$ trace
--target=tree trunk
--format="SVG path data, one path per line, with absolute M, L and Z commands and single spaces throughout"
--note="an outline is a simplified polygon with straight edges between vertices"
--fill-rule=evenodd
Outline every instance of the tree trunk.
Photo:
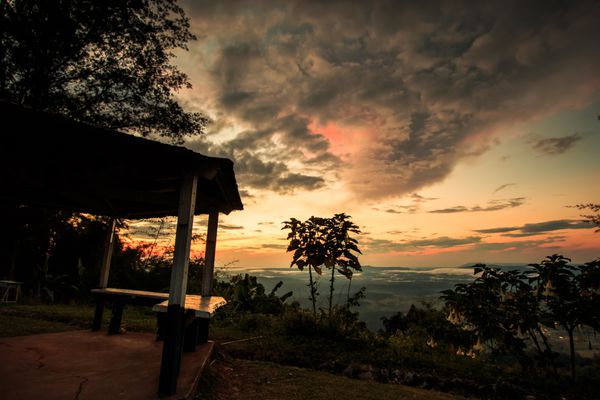
M 530 329 L 528 329 L 528 332 L 533 341 L 538 352 L 541 356 L 543 353 L 543 352 L 539 343 L 536 337 L 534 332 Z
M 334 278 L 335 270 L 335 266 L 336 265 L 332 266 L 332 273 L 330 283 L 329 305 L 328 316 L 329 314 L 329 320 L 331 323 L 332 311 L 332 305 L 334 286 Z
M 349 310 L 350 306 L 349 302 L 350 296 L 350 292 L 352 280 L 352 275 L 350 275 L 348 288 L 347 291 L 347 299 L 346 306 Z
M 316 308 L 316 299 L 315 292 L 316 292 L 312 275 L 312 268 L 309 264 L 309 281 L 311 297 L 310 298 L 312 302 L 313 311 L 313 315 L 316 321 L 317 317 Z
M 536 329 L 543 341 L 546 350 L 549 354 L 553 353 L 550 346 L 545 335 L 544 334 L 539 325 L 537 325 Z M 556 360 L 552 359 L 552 365 L 553 371 L 555 375 L 558 375 L 558 372 L 555 361 Z
M 574 340 L 573 335 L 574 327 L 567 329 L 568 334 L 569 336 L 569 340 L 571 368 L 571 377 L 574 382 L 576 377 L 575 364 L 575 357 Z

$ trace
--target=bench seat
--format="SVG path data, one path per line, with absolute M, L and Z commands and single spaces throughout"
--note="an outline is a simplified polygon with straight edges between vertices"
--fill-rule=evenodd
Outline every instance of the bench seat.
M 113 304 L 112 313 L 108 330 L 109 335 L 116 334 L 120 332 L 123 309 L 126 304 L 131 304 L 147 306 L 152 306 L 157 316 L 158 333 L 156 337 L 160 340 L 165 338 L 166 330 L 169 293 L 142 291 L 138 290 L 114 288 L 98 288 L 91 291 L 96 300 L 96 310 L 92 330 L 100 330 L 102 317 L 105 301 Z M 218 308 L 228 304 L 223 297 L 213 296 L 186 295 L 184 309 L 185 323 L 183 351 L 194 351 L 197 344 L 205 343 L 208 339 L 208 327 L 210 318 Z
M 209 325 L 210 318 L 218 308 L 228 304 L 224 298 L 217 296 L 186 295 L 184 308 L 185 320 L 183 351 L 188 352 L 194 352 L 197 344 L 201 344 L 206 343 L 208 339 Z M 157 313 L 158 335 L 159 340 L 165 337 L 166 331 L 168 304 L 168 300 L 154 305 L 153 310 Z
M 114 288 L 101 288 L 90 290 L 95 297 L 103 297 L 113 299 L 121 298 L 130 304 L 151 305 L 167 300 L 170 294 L 166 293 L 126 289 Z
M 147 306 L 153 306 L 168 299 L 169 295 L 168 293 L 155 292 L 116 288 L 100 288 L 96 289 L 92 289 L 91 292 L 96 301 L 96 307 L 92 329 L 97 332 L 101 327 L 103 310 L 105 302 L 113 303 L 112 314 L 108 331 L 109 334 L 116 334 L 120 332 L 123 309 L 125 304 L 129 304 Z
M 223 306 L 228 303 L 223 297 L 215 296 L 186 295 L 184 308 L 186 313 L 193 312 L 196 318 L 210 318 L 218 308 Z M 158 312 L 167 312 L 168 306 L 168 299 L 153 306 L 153 311 Z

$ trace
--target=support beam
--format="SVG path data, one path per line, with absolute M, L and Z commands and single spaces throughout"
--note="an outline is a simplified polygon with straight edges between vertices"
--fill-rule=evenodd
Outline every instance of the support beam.
M 209 214 L 205 256 L 205 265 L 202 274 L 202 281 L 201 296 L 211 296 L 214 272 L 214 266 L 216 250 L 216 246 L 219 214 L 218 211 L 214 211 Z
M 108 224 L 108 228 L 105 241 L 105 245 L 102 262 L 99 281 L 99 288 L 103 289 L 107 288 L 109 276 L 112 254 L 114 246 L 114 235 L 116 223 L 115 218 L 111 218 Z M 102 322 L 102 318 L 105 304 L 105 300 L 101 297 L 97 297 L 94 318 L 91 330 L 96 331 L 100 330 Z
M 114 235 L 115 227 L 116 223 L 115 218 L 111 218 L 109 222 L 108 227 L 107 234 L 105 242 L 105 246 L 102 263 L 99 284 L 99 288 L 106 288 L 108 285 L 109 274 L 110 270 L 110 266 L 114 244 Z
M 181 360 L 185 319 L 184 310 L 192 232 L 197 186 L 197 175 L 189 175 L 184 178 L 180 191 L 178 216 L 172 272 L 170 284 L 169 299 L 166 322 L 166 335 L 163 347 L 158 394 L 162 396 L 175 394 L 176 390 Z

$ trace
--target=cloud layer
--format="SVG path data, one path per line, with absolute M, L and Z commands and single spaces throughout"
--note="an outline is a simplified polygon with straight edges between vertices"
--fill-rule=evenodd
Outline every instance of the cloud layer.
M 567 151 L 573 147 L 576 143 L 582 139 L 581 135 L 575 133 L 575 134 L 559 137 L 540 139 L 534 140 L 532 144 L 532 148 L 544 154 L 551 155 L 556 155 L 561 154 Z
M 544 2 L 355 2 L 235 2 L 194 1 L 184 4 L 199 40 L 191 46 L 192 78 L 198 90 L 190 100 L 205 105 L 215 120 L 208 138 L 189 144 L 196 149 L 234 158 L 240 185 L 246 189 L 265 189 L 281 192 L 318 189 L 340 179 L 349 190 L 366 199 L 406 194 L 444 179 L 461 159 L 484 153 L 493 143 L 492 136 L 503 124 L 532 118 L 579 104 L 600 88 L 600 54 L 597 50 L 597 39 L 600 35 L 599 3 L 588 1 L 562 3 Z M 533 146 L 546 153 L 556 154 L 569 148 L 579 139 L 576 135 L 541 140 Z

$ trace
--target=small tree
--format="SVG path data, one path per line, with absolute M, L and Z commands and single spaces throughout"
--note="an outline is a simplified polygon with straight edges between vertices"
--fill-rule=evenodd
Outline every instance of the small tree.
M 349 279 L 353 276 L 353 271 L 360 271 L 361 267 L 357 255 L 362 253 L 358 247 L 358 241 L 350 236 L 351 233 L 360 233 L 358 226 L 350 221 L 350 216 L 342 213 L 330 218 L 312 217 L 303 222 L 293 218 L 284 222 L 284 229 L 290 230 L 287 237 L 289 244 L 287 250 L 289 252 L 294 251 L 290 267 L 295 266 L 301 270 L 308 266 L 309 277 L 310 299 L 312 303 L 313 315 L 316 319 L 317 314 L 316 299 L 318 295 L 317 286 L 312 274 L 313 269 L 318 275 L 322 275 L 322 265 L 332 270 L 330 283 L 329 306 L 329 315 L 331 319 L 335 273 L 337 271 Z
M 546 258 L 538 264 L 529 264 L 534 270 L 529 279 L 535 283 L 535 290 L 538 297 L 544 304 L 548 315 L 551 319 L 561 325 L 567 332 L 569 339 L 571 370 L 572 380 L 576 377 L 575 364 L 574 333 L 576 326 L 587 325 L 598 331 L 600 320 L 599 314 L 600 298 L 599 294 L 600 282 L 600 261 L 589 262 L 583 266 L 576 266 L 570 265 L 571 259 L 555 254 Z
M 454 290 L 447 290 L 442 292 L 449 314 L 449 320 L 463 329 L 474 332 L 477 338 L 477 342 L 484 342 L 496 353 L 509 353 L 515 355 L 523 365 L 528 365 L 528 360 L 524 351 L 525 347 L 525 338 L 530 337 L 542 358 L 552 354 L 545 336 L 540 328 L 540 321 L 538 301 L 533 292 L 527 280 L 527 275 L 517 270 L 503 271 L 497 268 L 479 264 L 474 267 L 474 273 L 479 275 L 473 282 L 466 284 L 456 284 Z M 538 335 L 544 344 L 545 350 L 542 349 Z
M 33 0 L 1 0 L 0 8 L 0 98 L 37 109 L 59 114 L 99 126 L 161 136 L 180 143 L 184 137 L 201 133 L 208 120 L 200 114 L 185 111 L 174 95 L 175 91 L 192 88 L 188 78 L 172 61 L 176 50 L 187 50 L 187 43 L 196 38 L 189 30 L 190 24 L 181 7 L 172 0 L 121 0 L 117 1 Z

